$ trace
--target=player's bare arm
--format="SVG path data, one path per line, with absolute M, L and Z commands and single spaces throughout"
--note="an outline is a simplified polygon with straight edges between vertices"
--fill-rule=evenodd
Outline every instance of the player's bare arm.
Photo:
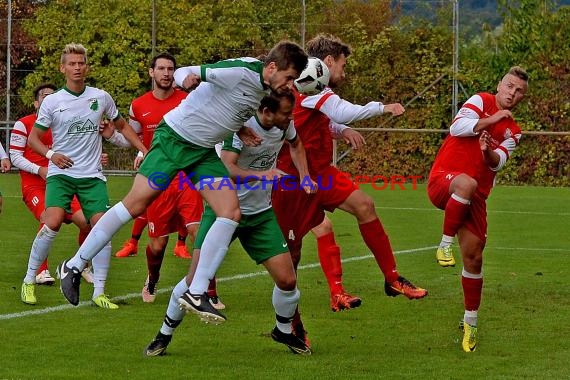
M 390 113 L 394 116 L 398 116 L 402 115 L 405 111 L 405 108 L 399 103 L 394 103 L 392 104 L 388 104 L 384 105 L 384 109 L 383 112 L 386 113 Z
M 287 142 L 289 143 L 292 161 L 299 172 L 300 179 L 310 179 L 310 184 L 309 181 L 303 180 L 302 183 L 304 190 L 307 194 L 311 194 L 316 193 L 318 189 L 318 185 L 314 180 L 310 178 L 310 175 L 306 158 L 306 153 L 303 144 L 298 136 L 293 140 Z
M 272 169 L 261 171 L 246 169 L 238 166 L 239 153 L 228 151 L 222 150 L 220 156 L 222 161 L 228 170 L 232 179 L 237 182 L 238 178 L 240 180 L 239 183 L 243 183 L 245 179 L 250 182 L 253 181 L 258 180 L 263 177 L 270 179 L 280 179 L 284 174 L 276 169 Z
M 144 145 L 140 139 L 138 135 L 133 129 L 126 121 L 123 117 L 121 117 L 114 121 L 114 125 L 117 130 L 130 142 L 130 144 L 141 152 L 146 155 L 148 149 Z
M 200 84 L 201 80 L 200 73 L 200 66 L 188 66 L 186 67 L 181 67 L 176 70 L 173 75 L 176 85 L 180 87 L 184 90 L 189 92 L 196 88 Z
M 263 139 L 254 132 L 251 128 L 244 126 L 237 132 L 237 135 L 243 143 L 245 145 L 250 147 L 254 147 L 260 145 L 263 141 Z
M 501 120 L 505 118 L 513 118 L 512 114 L 510 110 L 500 110 L 493 115 L 485 118 L 480 118 L 473 130 L 476 134 L 477 133 L 487 128 L 491 125 L 496 123 Z
M 58 167 L 61 169 L 65 169 L 73 167 L 74 162 L 70 158 L 63 154 L 50 150 L 47 146 L 43 144 L 41 140 L 46 131 L 34 127 L 28 137 L 28 144 L 35 152 L 44 156 Z
M 11 167 L 11 163 L 9 159 L 10 158 L 2 158 L 0 161 L 1 172 L 5 173 L 9 171 Z
M 363 136 L 357 131 L 351 128 L 347 128 L 342 131 L 342 136 L 344 141 L 352 147 L 350 148 L 357 150 L 361 148 L 365 145 L 365 140 Z
M 485 161 L 490 168 L 496 168 L 499 164 L 500 158 L 498 154 L 492 149 L 491 144 L 491 136 L 488 132 L 484 130 L 481 134 L 479 139 L 480 147 L 484 157 Z

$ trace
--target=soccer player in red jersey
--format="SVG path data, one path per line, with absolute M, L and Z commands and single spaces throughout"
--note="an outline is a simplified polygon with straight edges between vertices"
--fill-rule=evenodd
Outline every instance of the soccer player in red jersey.
M 325 210 L 332 211 L 338 208 L 350 213 L 356 217 L 362 237 L 374 256 L 385 278 L 385 293 L 390 296 L 402 294 L 411 299 L 424 298 L 427 294 L 427 290 L 417 287 L 400 275 L 396 269 L 395 258 L 387 235 L 376 213 L 373 200 L 350 181 L 348 177 L 332 165 L 332 140 L 330 128 L 332 123 L 344 125 L 359 120 L 387 113 L 397 116 L 404 112 L 403 106 L 398 103 L 384 105 L 378 102 L 371 102 L 365 105 L 356 105 L 344 100 L 331 90 L 341 84 L 345 78 L 345 67 L 347 58 L 351 52 L 350 47 L 335 37 L 321 34 L 309 41 L 306 46 L 307 55 L 319 58 L 328 66 L 330 73 L 329 88 L 316 95 L 308 96 L 297 93 L 294 120 L 299 135 L 305 146 L 310 173 L 317 182 L 319 189 L 315 195 L 307 195 L 293 189 L 283 180 L 273 194 L 273 206 L 280 225 L 287 240 L 295 263 L 299 263 L 302 239 L 308 231 L 317 226 L 323 221 Z M 329 283 L 339 283 L 335 288 L 331 289 L 331 306 L 333 310 L 338 302 L 342 303 L 351 296 L 343 290 L 341 279 L 340 249 L 326 249 L 336 245 L 333 239 L 323 239 L 323 243 L 318 245 L 321 264 Z M 277 167 L 281 170 L 294 176 L 299 176 L 286 149 L 280 151 Z M 363 144 L 362 135 L 346 126 L 340 134 L 356 148 Z
M 15 167 L 20 168 L 22 199 L 28 208 L 40 224 L 40 229 L 42 228 L 41 215 L 45 209 L 45 196 L 48 159 L 33 151 L 27 144 L 28 137 L 37 118 L 37 114 L 33 113 L 16 121 L 12 130 L 10 138 L 10 155 Z M 80 246 L 90 230 L 76 197 L 75 197 L 71 204 L 71 213 L 66 215 L 65 222 L 77 225 L 79 229 L 78 240 Z M 57 91 L 57 87 L 49 82 L 37 86 L 34 90 L 34 106 L 37 111 L 45 97 Z M 36 284 L 54 285 L 55 280 L 50 274 L 48 266 L 48 259 L 46 258 L 37 270 Z M 51 148 L 52 144 L 51 130 L 44 134 L 42 141 L 45 145 Z M 93 283 L 93 276 L 90 267 L 84 270 L 82 274 L 87 281 Z
M 467 100 L 451 124 L 450 135 L 446 138 L 437 155 L 429 176 L 427 191 L 431 202 L 437 207 L 445 211 L 444 215 L 442 240 L 436 254 L 437 261 L 442 266 L 454 266 L 455 262 L 451 248 L 452 240 L 457 234 L 463 262 L 462 276 L 461 280 L 463 289 L 465 310 L 462 325 L 464 332 L 462 347 L 466 352 L 475 351 L 477 343 L 477 315 L 481 300 L 483 280 L 482 268 L 483 254 L 487 235 L 486 202 L 494 183 L 496 174 L 504 165 L 518 144 L 521 137 L 521 130 L 513 118 L 512 111 L 525 96 L 528 86 L 528 75 L 522 68 L 515 66 L 508 71 L 498 84 L 496 94 L 478 93 Z
M 149 74 L 153 82 L 153 90 L 133 100 L 129 112 L 129 123 L 142 139 L 144 146 L 150 147 L 155 130 L 162 117 L 166 113 L 175 107 L 186 97 L 187 93 L 177 88 L 173 88 L 173 68 L 175 64 L 173 56 L 167 53 L 156 55 L 152 60 L 149 70 Z M 148 223 L 146 212 L 134 219 L 131 237 L 115 255 L 117 257 L 135 256 L 138 252 L 138 242 L 144 229 Z M 178 232 L 178 239 L 174 249 L 174 254 L 179 257 L 187 259 L 191 258 L 185 243 L 188 231 L 185 225 Z M 135 168 L 138 168 L 142 159 L 142 153 L 135 160 Z M 192 226 L 191 230 L 197 230 L 197 226 Z
M 191 259 L 185 244 L 185 237 L 189 235 L 192 242 L 195 238 L 203 210 L 203 201 L 198 191 L 180 181 L 180 176 L 185 176 L 182 171 L 167 185 L 161 195 L 151 203 L 143 216 L 135 219 L 131 240 L 127 242 L 121 251 L 117 252 L 116 257 L 125 257 L 133 254 L 132 246 L 136 247 L 141 233 L 147 223 L 150 241 L 146 249 L 148 275 L 141 293 L 144 302 L 154 302 L 156 294 L 156 285 L 160 276 L 160 270 L 170 233 L 178 232 L 179 236 L 175 249 L 175 255 L 184 258 Z M 129 112 L 129 123 L 142 139 L 144 145 L 150 149 L 155 130 L 165 114 L 180 104 L 182 100 L 186 98 L 187 92 L 173 86 L 174 79 L 173 74 L 176 67 L 176 60 L 170 53 L 161 53 L 152 58 L 149 70 L 149 75 L 152 79 L 153 89 L 132 101 Z M 214 278 L 209 285 L 208 294 L 214 307 L 225 307 L 218 298 Z M 142 156 L 140 152 L 134 163 L 136 169 L 142 161 Z

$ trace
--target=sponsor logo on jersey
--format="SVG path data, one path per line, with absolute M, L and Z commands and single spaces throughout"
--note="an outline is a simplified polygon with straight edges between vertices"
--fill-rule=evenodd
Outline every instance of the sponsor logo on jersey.
M 90 121 L 89 119 L 84 122 L 80 120 L 77 121 L 71 124 L 71 125 L 68 129 L 68 134 L 70 135 L 87 134 L 94 133 L 98 133 L 98 126 L 94 124 L 91 120 Z
M 277 154 L 276 152 L 273 152 L 273 154 L 263 154 L 261 155 L 252 162 L 249 166 L 252 169 L 263 170 L 271 168 L 276 160 Z

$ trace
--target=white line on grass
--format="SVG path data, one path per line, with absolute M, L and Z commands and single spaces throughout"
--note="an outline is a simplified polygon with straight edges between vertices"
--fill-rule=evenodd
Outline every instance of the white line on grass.
M 76 306 L 68 304 L 21 312 L 8 314 L 0 314 L 0 320 L 6 320 L 20 318 L 29 316 L 46 314 L 48 313 L 92 305 L 91 301 L 82 301 Z M 217 282 L 224 282 L 244 279 L 268 275 L 267 271 L 258 271 L 231 276 L 227 277 L 217 278 Z M 550 248 L 536 248 L 504 247 L 487 247 L 487 249 L 502 250 L 537 251 L 567 251 L 567 249 Z M 429 246 L 427 247 L 396 251 L 393 253 L 396 255 L 414 253 L 436 249 L 438 246 Z M 138 292 L 112 298 L 113 301 L 122 301 L 140 297 L 140 292 Z M 365 260 L 374 257 L 370 254 L 347 258 L 342 260 L 343 263 Z M 320 266 L 319 262 L 299 266 L 297 270 L 311 269 Z M 173 287 L 158 289 L 157 292 L 159 294 L 172 292 Z
M 76 306 L 69 304 L 49 307 L 21 312 L 8 314 L 0 314 L 0 320 L 5 320 L 25 317 L 29 316 L 46 314 L 48 313 L 92 305 L 92 301 L 82 301 Z M 222 282 L 238 280 L 262 276 L 268 275 L 267 271 L 257 271 L 259 272 L 254 272 L 239 274 L 233 276 L 217 278 L 217 282 Z M 419 252 L 434 249 L 437 247 L 435 246 L 421 248 L 397 251 L 393 254 L 405 254 Z M 140 297 L 140 292 L 139 292 L 111 298 L 114 301 L 122 301 Z M 342 262 L 348 262 L 364 260 L 373 257 L 371 254 L 343 259 Z M 298 270 L 310 269 L 321 266 L 319 263 L 313 263 L 299 266 Z M 157 294 L 168 293 L 172 293 L 173 286 L 168 288 L 162 288 L 157 290 Z
M 519 211 L 497 210 L 487 210 L 488 213 L 509 214 L 534 215 L 560 216 L 570 216 L 570 212 L 549 212 L 527 211 Z M 393 210 L 404 211 L 423 211 L 438 212 L 442 210 L 440 210 L 434 207 L 425 208 L 409 207 L 394 207 L 376 206 L 375 209 Z M 21 195 L 3 195 L 4 198 L 21 198 Z M 112 201 L 120 201 L 117 199 L 112 199 Z

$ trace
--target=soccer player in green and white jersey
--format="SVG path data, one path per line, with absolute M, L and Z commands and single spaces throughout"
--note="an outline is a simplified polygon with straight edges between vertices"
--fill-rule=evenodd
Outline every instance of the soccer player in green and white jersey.
M 243 127 L 243 123 L 255 114 L 262 98 L 272 90 L 278 93 L 288 91 L 307 63 L 308 57 L 301 47 L 294 43 L 285 41 L 277 44 L 267 55 L 265 61 L 249 58 L 232 59 L 211 64 L 181 68 L 175 72 L 176 84 L 188 89 L 200 83 L 181 104 L 165 115 L 155 132 L 151 149 L 142 164 L 129 193 L 106 213 L 102 219 L 93 229 L 74 257 L 60 264 L 61 289 L 67 300 L 76 306 L 79 301 L 80 272 L 86 264 L 112 237 L 127 222 L 141 214 L 161 192 L 178 172 L 183 170 L 194 185 L 204 178 L 213 180 L 213 186 L 198 186 L 202 196 L 209 204 L 217 216 L 215 223 L 206 235 L 198 265 L 207 268 L 195 277 L 189 289 L 197 312 L 209 314 L 214 308 L 208 301 L 206 292 L 210 279 L 215 275 L 212 270 L 225 256 L 229 242 L 241 216 L 235 189 L 217 186 L 223 180 L 228 180 L 229 173 L 215 152 L 215 145 Z
M 253 147 L 245 146 L 236 133 L 225 140 L 221 152 L 221 158 L 236 184 L 242 218 L 231 240 L 238 238 L 246 251 L 257 264 L 263 264 L 275 282 L 272 299 L 276 317 L 276 325 L 271 334 L 273 339 L 288 346 L 294 353 L 311 354 L 311 350 L 305 342 L 294 335 L 292 331 L 292 322 L 300 295 L 296 285 L 296 274 L 286 243 L 271 207 L 272 181 L 282 176 L 281 172 L 274 168 L 277 155 L 285 141 L 289 143 L 292 156 L 301 174 L 309 178 L 304 148 L 291 121 L 295 99 L 292 92 L 280 95 L 272 94 L 263 98 L 256 115 L 244 124 L 263 140 L 260 145 Z M 163 354 L 171 339 L 175 328 L 179 325 L 186 313 L 180 307 L 195 312 L 186 292 L 197 265 L 193 265 L 186 276 L 174 288 L 162 326 L 158 334 L 145 350 L 145 356 L 155 356 Z M 194 257 L 200 254 L 200 247 L 208 230 L 215 223 L 216 216 L 210 206 L 206 207 L 195 244 Z M 306 186 L 306 192 L 316 192 L 316 184 L 311 181 Z
M 94 227 L 105 212 L 110 208 L 105 178 L 101 169 L 102 138 L 99 132 L 100 121 L 105 117 L 114 120 L 115 127 L 122 132 L 126 139 L 136 148 L 146 150 L 137 135 L 119 113 L 113 100 L 107 92 L 86 85 L 85 80 L 88 70 L 86 49 L 82 45 L 73 43 L 65 46 L 61 55 L 60 70 L 65 75 L 66 83 L 63 88 L 45 98 L 39 109 L 37 119 L 28 139 L 28 143 L 32 149 L 50 160 L 48 167 L 46 185 L 45 210 L 42 217 L 43 224 L 32 245 L 27 272 L 22 287 L 22 299 L 35 303 L 34 285 L 36 270 L 45 259 L 70 207 L 73 196 L 77 196 L 87 221 Z M 103 293 L 109 267 L 111 251 L 110 243 L 106 243 L 97 250 L 93 256 L 94 278 L 94 289 L 92 300 L 99 307 L 113 309 L 119 308 Z M 42 137 L 48 129 L 52 132 L 53 146 L 48 148 L 42 141 Z

